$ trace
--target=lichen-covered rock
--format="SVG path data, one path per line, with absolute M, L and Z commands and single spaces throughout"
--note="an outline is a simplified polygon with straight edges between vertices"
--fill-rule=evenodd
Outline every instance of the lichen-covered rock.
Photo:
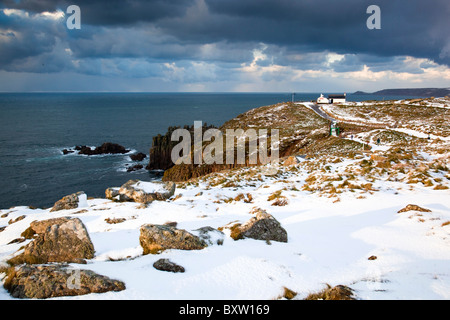
M 44 233 L 49 226 L 56 224 L 62 224 L 68 221 L 69 218 L 65 217 L 60 217 L 62 218 L 55 218 L 46 220 L 36 221 L 31 222 L 30 226 L 20 235 L 26 239 L 31 239 L 33 238 L 35 234 L 40 234 Z
M 230 236 L 235 240 L 247 238 L 270 241 L 271 240 L 281 242 L 287 242 L 287 232 L 274 217 L 263 210 L 256 210 L 256 216 L 252 218 L 243 224 L 236 223 L 220 228 L 227 228 L 231 230 Z
M 52 262 L 68 262 L 83 263 L 85 259 L 92 259 L 94 256 L 94 247 L 87 231 L 80 219 L 76 218 L 56 218 L 32 223 L 29 228 L 37 234 L 31 242 L 25 246 L 23 252 L 9 260 L 9 263 L 15 265 L 22 263 L 37 264 Z M 31 234 L 33 232 L 27 231 Z
M 87 205 L 87 198 L 86 194 L 82 191 L 75 193 L 64 197 L 60 200 L 55 203 L 51 210 L 51 212 L 63 210 L 67 210 L 74 209 L 80 207 L 86 207 Z
M 106 198 L 113 200 L 122 201 L 129 201 L 146 204 L 150 203 L 156 200 L 163 201 L 168 199 L 174 194 L 176 186 L 174 182 L 162 182 L 158 181 L 152 182 L 147 182 L 136 180 L 130 180 L 118 188 L 108 188 L 105 192 Z
M 208 246 L 206 242 L 185 230 L 166 225 L 159 225 L 147 224 L 140 227 L 140 243 L 143 249 L 144 254 L 156 254 L 168 249 L 193 250 L 200 250 Z
M 120 291 L 125 289 L 125 285 L 123 282 L 106 277 L 89 270 L 74 269 L 66 265 L 20 265 L 22 266 L 13 267 L 8 270 L 4 285 L 13 298 L 30 298 L 43 299 L 55 297 L 83 295 L 91 293 L 102 293 L 110 291 Z
M 168 259 L 158 259 L 153 265 L 154 268 L 161 271 L 165 271 L 177 273 L 184 273 L 185 271 L 184 267 L 183 267 L 172 262 Z

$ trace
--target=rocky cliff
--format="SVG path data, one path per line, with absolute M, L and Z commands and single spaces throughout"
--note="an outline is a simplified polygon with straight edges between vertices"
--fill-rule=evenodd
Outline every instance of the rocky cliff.
M 225 149 L 222 155 L 224 164 L 217 163 L 211 164 L 178 164 L 174 165 L 171 159 L 171 150 L 179 143 L 171 141 L 171 135 L 177 127 L 170 127 L 165 135 L 154 136 L 152 148 L 150 150 L 150 161 L 146 169 L 150 170 L 159 169 L 165 170 L 163 181 L 184 181 L 202 176 L 210 173 L 244 166 L 255 165 L 249 158 L 249 139 L 245 143 L 245 161 L 238 163 L 237 158 L 237 141 L 243 138 L 238 136 L 234 130 L 242 129 L 245 133 L 250 129 L 254 129 L 257 134 L 261 134 L 261 130 L 267 130 L 267 157 L 272 157 L 271 142 L 271 130 L 275 129 L 279 130 L 279 157 L 285 157 L 299 152 L 306 149 L 319 140 L 327 139 L 329 135 L 329 121 L 322 118 L 308 108 L 300 104 L 285 103 L 261 107 L 250 110 L 226 122 L 219 128 L 223 135 L 223 142 L 224 148 L 231 148 L 225 144 L 230 131 L 235 133 L 234 146 L 234 162 L 226 164 Z M 185 126 L 190 131 L 193 142 L 193 126 Z M 261 160 L 258 156 L 256 165 L 261 165 Z M 212 127 L 204 125 L 203 132 Z M 203 142 L 203 153 L 208 144 Z M 193 151 L 190 156 L 193 157 Z
M 149 152 L 149 157 L 150 159 L 148 164 L 146 167 L 147 170 L 166 170 L 174 166 L 174 164 L 171 159 L 171 154 L 173 147 L 180 143 L 177 141 L 171 141 L 171 138 L 174 131 L 182 127 L 172 126 L 168 128 L 168 131 L 163 135 L 159 134 L 153 138 L 152 145 Z M 187 130 L 191 133 L 191 140 L 193 141 L 194 130 L 194 126 L 185 125 L 183 128 Z M 211 125 L 209 126 L 205 123 L 202 128 L 203 132 L 211 128 L 216 128 Z

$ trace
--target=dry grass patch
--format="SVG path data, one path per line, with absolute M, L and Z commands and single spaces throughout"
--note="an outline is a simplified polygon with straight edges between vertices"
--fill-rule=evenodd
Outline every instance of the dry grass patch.
M 277 190 L 279 191 L 276 191 L 269 196 L 267 200 L 268 201 L 272 201 L 277 199 L 281 197 L 282 190 Z
M 312 293 L 307 296 L 304 300 L 356 300 L 354 296 L 353 291 L 352 289 L 346 286 L 340 285 L 333 287 L 332 287 L 328 284 L 326 284 L 326 288 L 321 291 L 317 293 Z
M 281 295 L 277 297 L 277 300 L 284 299 L 290 300 L 296 297 L 298 293 L 286 287 L 283 287 L 283 291 L 282 295 Z
M 450 221 L 447 221 L 441 224 L 442 227 L 450 225 Z
M 237 201 L 244 201 L 246 203 L 251 203 L 253 202 L 253 198 L 251 194 L 249 193 L 246 194 L 240 193 L 232 200 Z
M 284 206 L 288 205 L 288 201 L 286 197 L 281 197 L 276 200 L 276 201 L 271 204 L 271 206 Z

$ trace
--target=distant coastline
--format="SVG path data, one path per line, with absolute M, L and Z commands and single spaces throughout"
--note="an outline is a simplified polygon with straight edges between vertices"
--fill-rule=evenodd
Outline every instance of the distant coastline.
M 450 94 L 450 88 L 401 88 L 399 89 L 385 89 L 371 93 L 360 91 L 353 93 L 355 95 L 374 95 L 391 96 L 395 95 L 402 96 L 400 95 L 407 96 L 433 97 L 442 97 L 446 96 Z

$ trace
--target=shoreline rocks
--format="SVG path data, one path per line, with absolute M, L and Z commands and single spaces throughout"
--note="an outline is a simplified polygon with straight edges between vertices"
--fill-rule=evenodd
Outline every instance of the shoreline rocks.
M 132 161 L 139 161 L 139 162 L 144 160 L 147 157 L 146 154 L 142 153 L 136 153 L 138 154 L 134 154 L 129 156 Z
M 130 152 L 130 150 L 128 150 L 124 147 L 118 144 L 113 143 L 109 142 L 105 142 L 107 143 L 104 143 L 100 146 L 95 147 L 95 149 L 91 149 L 90 147 L 84 146 L 77 146 L 73 149 L 79 153 L 77 154 L 87 155 L 91 155 L 112 154 L 125 154 Z
M 143 169 L 143 165 L 142 164 L 138 164 L 136 165 L 135 165 L 127 167 L 127 171 L 126 169 L 127 172 L 132 172 L 137 171 Z

